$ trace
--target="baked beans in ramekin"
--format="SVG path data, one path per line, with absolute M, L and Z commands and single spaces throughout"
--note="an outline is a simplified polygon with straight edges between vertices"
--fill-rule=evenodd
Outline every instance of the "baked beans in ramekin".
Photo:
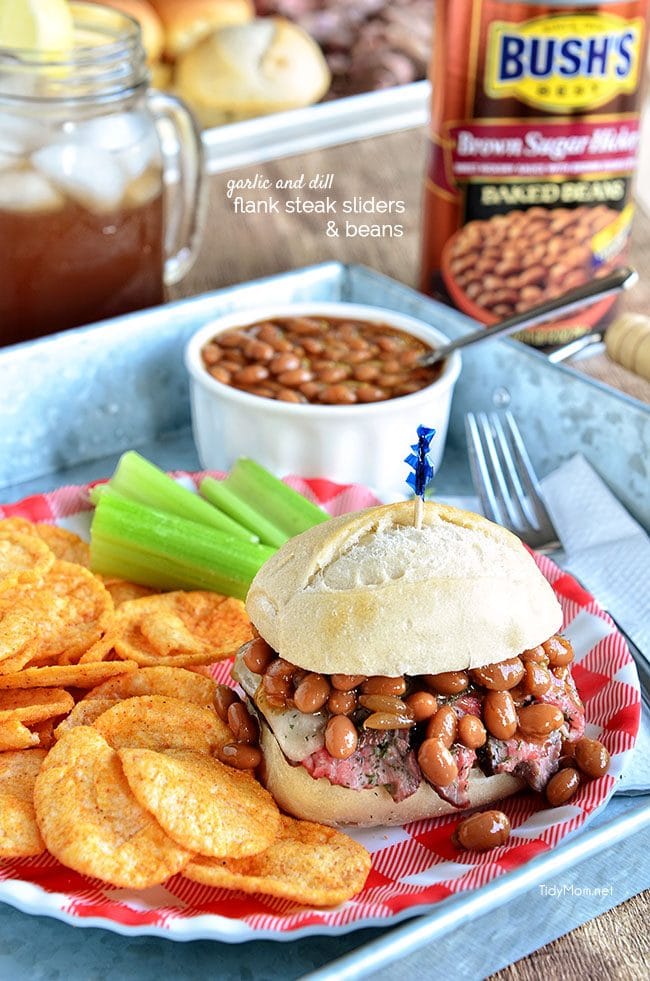
M 239 311 L 205 324 L 191 339 L 184 355 L 190 378 L 193 430 L 201 465 L 207 469 L 227 470 L 239 456 L 250 456 L 275 473 L 319 477 L 346 482 L 362 482 L 377 489 L 400 488 L 404 478 L 399 466 L 420 423 L 437 429 L 432 455 L 434 467 L 440 463 L 446 435 L 452 392 L 461 367 L 458 353 L 434 368 L 422 369 L 416 360 L 429 349 L 445 345 L 449 339 L 425 323 L 385 309 L 354 304 L 313 302 Z

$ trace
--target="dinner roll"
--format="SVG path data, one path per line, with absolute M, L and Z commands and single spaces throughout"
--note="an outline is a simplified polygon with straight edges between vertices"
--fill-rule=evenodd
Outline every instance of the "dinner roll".
M 252 0 L 151 0 L 163 24 L 166 37 L 165 52 L 168 59 L 173 60 L 191 48 L 213 31 L 227 25 L 244 23 L 255 17 L 255 8 Z
M 178 60 L 176 72 L 176 91 L 193 109 L 204 126 L 213 126 L 224 122 L 252 117 L 311 104 L 319 100 L 329 88 L 330 74 L 322 51 L 313 39 L 298 26 L 282 18 L 256 19 L 248 24 L 225 27 L 213 33 Z
M 123 12 L 135 19 L 140 25 L 142 37 L 142 41 L 149 63 L 156 63 L 162 56 L 165 38 L 162 22 L 151 4 L 146 0 L 93 0 L 93 2 L 100 2 Z

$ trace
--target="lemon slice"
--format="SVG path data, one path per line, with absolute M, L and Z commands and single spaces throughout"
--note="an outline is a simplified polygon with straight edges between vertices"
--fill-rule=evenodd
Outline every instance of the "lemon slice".
M 66 0 L 0 0 L 0 48 L 16 48 L 55 53 L 68 51 L 73 47 L 74 33 L 72 13 Z

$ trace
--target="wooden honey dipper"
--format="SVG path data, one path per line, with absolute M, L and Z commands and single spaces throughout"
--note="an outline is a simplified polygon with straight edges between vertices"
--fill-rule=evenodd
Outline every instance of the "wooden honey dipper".
M 643 314 L 625 313 L 613 321 L 606 331 L 605 338 L 606 350 L 611 359 L 645 379 L 650 380 L 650 317 Z

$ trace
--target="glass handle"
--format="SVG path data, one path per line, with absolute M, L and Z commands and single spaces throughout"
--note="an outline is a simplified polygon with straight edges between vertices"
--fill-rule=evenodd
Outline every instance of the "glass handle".
M 162 149 L 165 189 L 166 214 L 164 240 L 165 259 L 163 279 L 166 286 L 177 284 L 187 273 L 196 259 L 202 234 L 205 201 L 204 188 L 204 157 L 200 131 L 191 113 L 179 99 L 158 91 L 149 91 L 148 102 L 156 123 Z

